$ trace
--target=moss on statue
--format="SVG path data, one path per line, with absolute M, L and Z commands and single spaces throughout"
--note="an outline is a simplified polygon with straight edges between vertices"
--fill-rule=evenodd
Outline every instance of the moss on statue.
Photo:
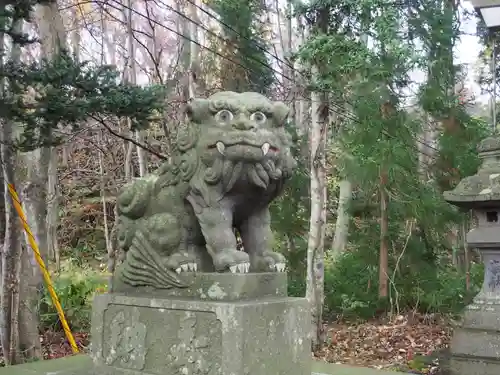
M 271 237 L 269 205 L 283 190 L 285 181 L 289 178 L 296 163 L 290 152 L 291 138 L 284 128 L 289 109 L 282 103 L 271 101 L 258 93 L 220 92 L 206 99 L 195 99 L 188 105 L 187 114 L 190 121 L 179 129 L 172 161 L 161 166 L 155 174 L 134 181 L 125 187 L 118 198 L 118 244 L 126 253 L 126 259 L 116 274 L 120 281 L 133 286 L 147 286 L 157 288 L 187 287 L 182 272 L 230 272 L 235 273 L 285 271 L 284 255 L 271 251 Z M 237 250 L 234 228 L 241 235 L 244 251 Z
M 475 207 L 482 205 L 496 205 L 500 204 L 500 138 L 494 137 L 488 137 L 481 142 L 478 147 L 479 155 L 482 161 L 480 168 L 475 175 L 466 177 L 460 181 L 454 190 L 444 192 L 444 197 L 446 201 L 461 207 L 468 208 Z

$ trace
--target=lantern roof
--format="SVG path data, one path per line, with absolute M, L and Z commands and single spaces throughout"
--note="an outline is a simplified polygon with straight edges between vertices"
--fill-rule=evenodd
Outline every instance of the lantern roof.
M 450 191 L 445 191 L 443 194 L 445 200 L 450 203 L 460 207 L 470 209 L 479 208 L 500 207 L 500 137 L 488 137 L 481 142 L 477 148 L 482 162 L 476 174 L 462 179 L 454 189 Z

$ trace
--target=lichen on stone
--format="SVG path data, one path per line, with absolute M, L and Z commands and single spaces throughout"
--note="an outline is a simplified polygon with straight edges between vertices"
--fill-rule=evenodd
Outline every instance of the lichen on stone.
M 269 205 L 283 190 L 285 181 L 289 179 L 296 163 L 291 154 L 291 138 L 284 127 L 289 109 L 282 103 L 272 101 L 257 93 L 220 92 L 206 99 L 194 99 L 187 107 L 188 122 L 179 127 L 174 153 L 169 163 L 164 163 L 154 174 L 135 180 L 126 186 L 118 197 L 118 245 L 127 253 L 124 262 L 117 271 L 116 276 L 120 282 L 136 287 L 149 286 L 157 289 L 189 287 L 182 273 L 189 272 L 230 272 L 235 273 L 284 271 L 286 261 L 282 254 L 271 251 L 272 233 L 270 227 Z M 237 250 L 234 228 L 240 233 L 245 251 Z

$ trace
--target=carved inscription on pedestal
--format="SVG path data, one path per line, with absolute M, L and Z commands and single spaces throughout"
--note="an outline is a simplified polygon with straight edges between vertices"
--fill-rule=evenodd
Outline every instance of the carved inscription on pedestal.
M 147 348 L 145 347 L 146 339 L 146 325 L 139 321 L 139 313 L 138 308 L 132 308 L 127 311 L 121 311 L 117 313 L 111 321 L 110 328 L 109 351 L 105 359 L 106 364 L 129 369 L 140 370 L 144 369 Z
M 214 313 L 208 312 L 175 310 L 159 308 L 128 306 L 113 304 L 107 308 L 104 318 L 103 355 L 108 365 L 119 368 L 142 371 L 148 374 L 168 375 L 221 375 L 222 335 L 221 324 Z
M 486 270 L 487 274 L 488 282 L 488 286 L 492 292 L 496 291 L 500 286 L 500 261 L 496 259 L 492 259 L 489 263 Z
M 175 369 L 175 374 L 190 374 L 203 375 L 216 374 L 220 373 L 220 368 L 217 368 L 217 363 L 211 363 L 210 346 L 212 339 L 212 335 L 217 335 L 217 324 L 209 324 L 207 332 L 201 332 L 197 325 L 199 324 L 196 312 L 185 312 L 183 316 L 179 318 L 179 328 L 177 338 L 179 343 L 170 347 L 170 351 L 167 355 L 167 359 Z

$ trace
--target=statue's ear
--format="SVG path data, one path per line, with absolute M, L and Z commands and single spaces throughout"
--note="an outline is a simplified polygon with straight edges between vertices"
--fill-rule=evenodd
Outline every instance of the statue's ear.
M 209 101 L 205 99 L 193 99 L 188 102 L 186 109 L 186 114 L 189 120 L 190 121 L 196 123 L 202 123 L 204 119 L 209 113 Z
M 289 107 L 282 102 L 274 102 L 273 105 L 273 117 L 274 121 L 277 126 L 284 126 L 285 123 L 290 110 Z

